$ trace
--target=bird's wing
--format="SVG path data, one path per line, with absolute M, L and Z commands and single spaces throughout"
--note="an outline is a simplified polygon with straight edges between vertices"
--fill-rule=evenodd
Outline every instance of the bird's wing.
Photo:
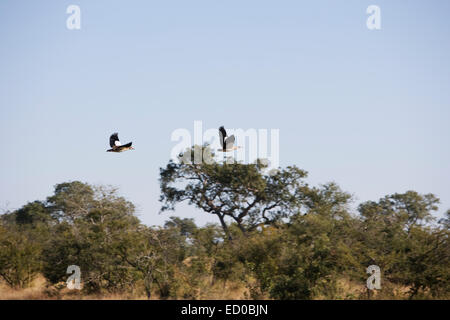
M 227 135 L 226 131 L 222 125 L 219 129 L 220 143 L 223 148 L 223 143 L 224 137 L 228 136 Z
M 130 142 L 126 144 L 121 146 L 122 148 L 126 148 L 131 147 L 132 143 L 133 142 Z
M 232 149 L 234 145 L 235 140 L 235 136 L 233 135 L 232 135 L 225 140 L 226 146 L 226 150 Z
M 219 133 L 220 139 L 219 139 L 221 147 L 223 148 L 223 143 L 224 137 L 221 131 L 219 131 Z
M 120 142 L 119 140 L 118 133 L 113 133 L 110 137 L 110 144 L 111 148 L 113 148 L 117 146 L 120 146 Z

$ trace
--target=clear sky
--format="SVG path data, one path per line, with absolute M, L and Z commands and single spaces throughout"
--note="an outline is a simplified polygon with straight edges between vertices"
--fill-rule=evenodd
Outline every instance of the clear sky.
M 193 130 L 194 120 L 202 120 L 204 128 L 216 128 L 221 125 L 231 128 L 280 129 L 280 165 L 285 166 L 294 164 L 310 172 L 308 182 L 315 185 L 333 180 L 356 197 L 356 204 L 368 200 L 376 200 L 387 194 L 415 190 L 421 193 L 435 193 L 441 200 L 440 216 L 450 207 L 450 18 L 450 1 L 350 0 L 279 0 L 225 0 L 120 1 L 104 0 L 36 1 L 2 0 L 0 4 L 0 131 L 2 139 L 0 155 L 0 207 L 12 209 L 51 195 L 55 184 L 75 180 L 96 184 L 108 184 L 120 187 L 120 193 L 137 205 L 139 218 L 146 224 L 161 224 L 171 213 L 159 214 L 159 168 L 165 165 L 176 142 L 170 141 L 171 133 L 178 128 Z M 106 153 L 109 135 L 117 130 L 122 142 L 133 141 L 136 150 L 118 154 Z M 371 3 L 381 7 L 381 30 L 368 30 L 366 9 Z M 81 30 L 66 29 L 67 7 L 72 4 L 81 7 Z M 175 215 L 195 218 L 199 224 L 217 219 L 185 205 L 177 208 Z

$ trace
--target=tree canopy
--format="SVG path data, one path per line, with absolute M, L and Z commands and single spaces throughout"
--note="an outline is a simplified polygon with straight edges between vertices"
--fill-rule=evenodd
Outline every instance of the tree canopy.
M 448 298 L 450 290 L 449 209 L 439 222 L 432 215 L 438 208 L 439 200 L 434 194 L 420 194 L 414 191 L 390 194 L 376 200 L 359 204 L 357 212 L 352 209 L 352 196 L 333 182 L 311 187 L 306 182 L 307 172 L 292 165 L 270 173 L 262 160 L 253 164 L 208 162 L 200 164 L 186 162 L 176 163 L 171 161 L 160 172 L 162 211 L 173 210 L 177 204 L 184 201 L 218 217 L 219 224 L 196 225 L 195 219 L 172 216 L 161 226 L 146 226 L 136 217 L 134 204 L 118 194 L 118 189 L 105 186 L 95 186 L 78 181 L 66 182 L 56 185 L 53 193 L 44 200 L 37 200 L 0 216 L 0 282 L 16 290 L 33 286 L 36 279 L 43 276 L 46 282 L 45 295 L 51 297 L 93 295 L 97 297 L 109 294 L 164 299 L 191 299 L 236 298 L 236 292 L 241 292 L 239 298 L 267 299 L 367 299 L 366 270 L 369 265 L 379 265 L 382 275 L 382 287 L 369 298 L 387 299 L 408 298 L 413 299 Z M 64 293 L 67 268 L 72 265 L 80 266 L 82 287 L 81 292 Z
M 212 161 L 196 164 L 192 161 L 181 161 L 177 163 L 170 161 L 166 167 L 160 169 L 161 196 L 160 200 L 163 204 L 161 211 L 173 210 L 177 203 L 187 201 L 206 212 L 217 216 L 224 231 L 231 237 L 225 219 L 230 218 L 244 234 L 262 224 L 273 224 L 300 210 L 308 187 L 303 180 L 307 175 L 306 171 L 300 169 L 294 166 L 279 170 L 273 174 L 266 173 L 267 165 L 260 160 L 253 164 L 244 164 L 236 162 L 228 163 L 221 163 Z M 205 145 L 203 153 L 210 153 L 209 147 Z M 194 154 L 195 148 L 185 152 Z M 185 159 L 186 155 L 182 154 L 179 159 Z

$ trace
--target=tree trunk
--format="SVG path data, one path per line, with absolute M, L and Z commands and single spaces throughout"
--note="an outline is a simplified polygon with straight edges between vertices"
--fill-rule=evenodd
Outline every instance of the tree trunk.
M 224 215 L 219 214 L 221 213 L 216 213 L 216 214 L 219 218 L 221 225 L 225 233 L 230 241 L 232 240 L 232 238 L 228 228 L 224 220 Z
M 147 298 L 149 301 L 151 298 L 151 292 L 152 284 L 153 280 L 151 275 L 147 274 L 144 280 L 144 286 Z
M 239 220 L 237 223 L 237 224 L 239 228 L 245 237 L 246 235 L 247 237 L 247 231 L 242 225 Z

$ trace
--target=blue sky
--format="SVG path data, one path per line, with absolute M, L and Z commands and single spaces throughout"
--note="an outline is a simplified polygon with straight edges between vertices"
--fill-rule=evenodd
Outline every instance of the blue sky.
M 202 120 L 204 128 L 216 128 L 221 125 L 231 128 L 280 129 L 280 165 L 285 166 L 295 164 L 309 172 L 308 182 L 315 185 L 333 180 L 356 198 L 355 205 L 365 200 L 375 200 L 387 194 L 409 190 L 436 194 L 441 200 L 440 217 L 450 206 L 450 89 L 450 1 L 315 0 L 305 1 L 243 0 L 215 1 L 208 0 L 174 1 L 30 1 L 2 0 L 0 5 L 0 131 L 2 138 L 0 165 L 0 207 L 17 208 L 28 202 L 52 195 L 54 184 L 73 180 L 118 186 L 121 194 L 137 205 L 139 218 L 146 224 L 160 224 L 172 214 L 159 214 L 159 168 L 165 165 L 175 144 L 170 139 L 171 133 L 178 128 L 193 130 L 194 120 Z M 120 154 L 106 153 L 109 135 L 117 130 L 123 142 L 133 141 L 136 150 Z M 382 30 L 369 31 L 366 26 L 366 7 L 375 3 L 381 8 Z M 81 30 L 68 30 L 66 9 L 71 3 L 81 7 Z M 183 204 L 176 209 L 175 215 L 195 218 L 199 224 L 217 220 Z

